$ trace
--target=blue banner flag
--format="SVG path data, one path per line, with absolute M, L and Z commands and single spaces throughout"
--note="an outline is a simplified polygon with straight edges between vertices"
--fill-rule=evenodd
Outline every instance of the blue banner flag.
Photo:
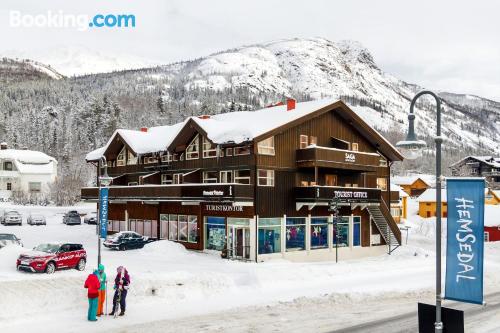
M 104 239 L 106 239 L 107 235 L 108 225 L 108 194 L 109 188 L 105 187 L 104 187 L 100 189 L 99 196 L 99 219 L 100 237 Z
M 447 180 L 447 243 L 445 299 L 478 304 L 483 304 L 483 265 L 484 243 L 484 213 L 485 191 L 485 181 L 481 178 L 452 178 Z

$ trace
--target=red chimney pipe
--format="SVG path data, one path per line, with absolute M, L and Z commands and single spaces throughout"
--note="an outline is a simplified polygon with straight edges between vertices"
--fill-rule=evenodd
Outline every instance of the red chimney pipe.
M 140 130 L 142 132 L 148 132 L 148 128 L 146 127 L 141 127 Z
M 287 101 L 287 111 L 291 111 L 291 110 L 295 109 L 296 105 L 296 100 L 294 99 L 288 98 Z

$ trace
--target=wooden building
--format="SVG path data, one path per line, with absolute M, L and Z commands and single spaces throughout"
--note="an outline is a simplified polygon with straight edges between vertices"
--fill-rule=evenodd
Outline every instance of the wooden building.
M 468 156 L 451 165 L 452 176 L 461 177 L 484 177 L 489 188 L 495 190 L 500 190 L 500 158 L 489 156 Z
M 392 180 L 394 184 L 399 186 L 411 197 L 417 197 L 431 187 L 430 181 L 425 179 L 423 176 L 395 176 Z
M 391 214 L 397 223 L 401 223 L 403 219 L 407 219 L 407 205 L 408 195 L 400 186 L 391 183 L 391 197 L 390 204 Z
M 338 241 L 340 259 L 366 256 L 385 252 L 401 243 L 400 231 L 390 212 L 390 163 L 403 159 L 400 153 L 377 132 L 367 124 L 343 102 L 327 100 L 299 103 L 289 99 L 285 104 L 250 112 L 234 112 L 211 116 L 191 117 L 179 124 L 142 129 L 138 131 L 117 130 L 105 146 L 88 154 L 86 160 L 97 166 L 103 154 L 108 162 L 108 172 L 114 179 L 109 192 L 109 228 L 114 231 L 131 230 L 153 237 L 180 242 L 190 249 L 225 251 L 230 257 L 258 261 L 279 257 L 295 260 L 325 260 L 336 259 L 334 247 Z M 327 206 L 334 197 L 340 200 L 340 216 L 338 226 L 334 227 L 332 213 Z M 97 201 L 98 187 L 82 188 L 82 199 Z
M 426 218 L 429 217 L 436 217 L 436 210 L 437 206 L 436 199 L 436 189 L 428 189 L 419 196 L 417 200 L 419 204 L 419 216 Z M 441 195 L 442 201 L 441 209 L 442 217 L 447 217 L 447 198 L 446 189 L 442 189 Z

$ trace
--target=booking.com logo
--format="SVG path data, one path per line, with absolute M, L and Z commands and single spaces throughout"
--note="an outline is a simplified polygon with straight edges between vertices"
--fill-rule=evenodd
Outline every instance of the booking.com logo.
M 97 14 L 91 17 L 84 15 L 66 14 L 62 11 L 53 12 L 49 10 L 44 14 L 39 14 L 35 15 L 31 14 L 24 14 L 19 11 L 10 11 L 9 22 L 11 27 L 20 27 L 55 28 L 75 28 L 80 31 L 84 31 L 90 28 L 134 28 L 136 25 L 136 19 L 135 15 L 129 14 Z

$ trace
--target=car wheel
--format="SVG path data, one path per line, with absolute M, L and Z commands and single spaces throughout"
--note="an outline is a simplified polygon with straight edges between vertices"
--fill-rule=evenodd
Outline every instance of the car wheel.
M 84 259 L 80 259 L 77 264 L 76 268 L 78 271 L 82 271 L 84 270 L 86 265 L 86 261 Z
M 121 251 L 125 251 L 126 249 L 126 245 L 125 244 L 121 244 L 119 247 L 120 252 Z
M 49 262 L 47 265 L 45 270 L 46 274 L 50 274 L 54 273 L 55 269 L 56 268 L 54 263 L 53 262 Z

